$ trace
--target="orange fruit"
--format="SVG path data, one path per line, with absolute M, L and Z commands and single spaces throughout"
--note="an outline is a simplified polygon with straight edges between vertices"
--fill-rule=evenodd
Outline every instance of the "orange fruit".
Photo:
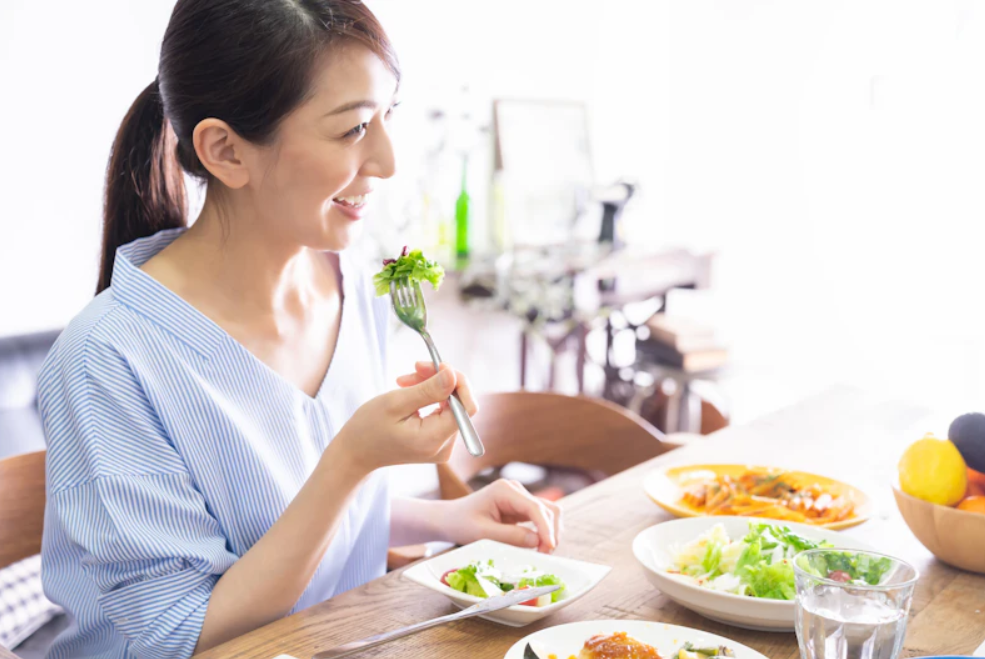
M 976 471 L 968 468 L 967 473 L 968 486 L 965 497 L 980 496 L 985 496 L 985 474 Z
M 974 513 L 985 514 L 985 496 L 971 496 L 964 499 L 958 504 L 957 509 Z

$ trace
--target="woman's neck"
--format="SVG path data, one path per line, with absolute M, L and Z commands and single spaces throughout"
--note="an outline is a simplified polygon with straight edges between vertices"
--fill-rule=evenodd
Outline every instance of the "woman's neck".
M 253 209 L 221 205 L 208 197 L 201 213 L 193 225 L 167 248 L 145 264 L 143 269 L 197 307 L 208 307 L 209 315 L 238 318 L 243 322 L 260 325 L 275 333 L 281 320 L 302 318 L 308 309 L 322 300 L 340 294 L 338 265 L 320 253 L 296 244 L 286 244 L 284 237 L 268 230 L 272 223 L 262 222 Z

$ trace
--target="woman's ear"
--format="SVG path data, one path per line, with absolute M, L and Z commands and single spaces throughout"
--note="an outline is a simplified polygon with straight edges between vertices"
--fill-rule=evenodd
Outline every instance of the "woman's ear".
M 207 118 L 198 123 L 193 132 L 193 145 L 200 162 L 209 173 L 231 189 L 243 188 L 249 181 L 250 177 L 245 158 L 245 151 L 250 146 L 226 122 L 213 118 Z

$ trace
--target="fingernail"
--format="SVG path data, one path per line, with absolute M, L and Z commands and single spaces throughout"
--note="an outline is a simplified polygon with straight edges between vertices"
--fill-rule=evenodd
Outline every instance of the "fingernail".
M 453 384 L 454 380 L 454 374 L 449 370 L 441 370 L 439 377 L 439 382 L 442 387 L 447 387 Z
M 539 538 L 537 534 L 533 533 L 528 533 L 526 537 L 525 542 L 526 546 L 530 547 L 534 547 L 538 546 L 539 542 Z

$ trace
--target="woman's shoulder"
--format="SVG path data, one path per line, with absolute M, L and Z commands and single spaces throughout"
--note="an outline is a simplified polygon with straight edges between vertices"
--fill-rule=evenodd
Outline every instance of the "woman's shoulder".
M 139 334 L 147 332 L 139 317 L 114 299 L 111 287 L 93 299 L 68 325 L 55 342 L 40 371 L 38 382 L 38 405 L 44 427 L 48 456 L 49 492 L 60 491 L 101 477 L 172 473 L 182 473 L 181 462 L 168 446 L 158 418 L 143 389 L 142 376 L 131 358 L 141 347 Z
M 57 380 L 69 385 L 82 376 L 90 377 L 93 373 L 106 374 L 105 363 L 110 359 L 121 353 L 126 345 L 133 342 L 142 333 L 138 323 L 114 297 L 111 286 L 96 296 L 70 322 L 55 341 L 42 366 L 39 376 L 39 396 L 43 399 L 45 391 Z M 113 377 L 118 377 L 118 373 L 113 373 Z

